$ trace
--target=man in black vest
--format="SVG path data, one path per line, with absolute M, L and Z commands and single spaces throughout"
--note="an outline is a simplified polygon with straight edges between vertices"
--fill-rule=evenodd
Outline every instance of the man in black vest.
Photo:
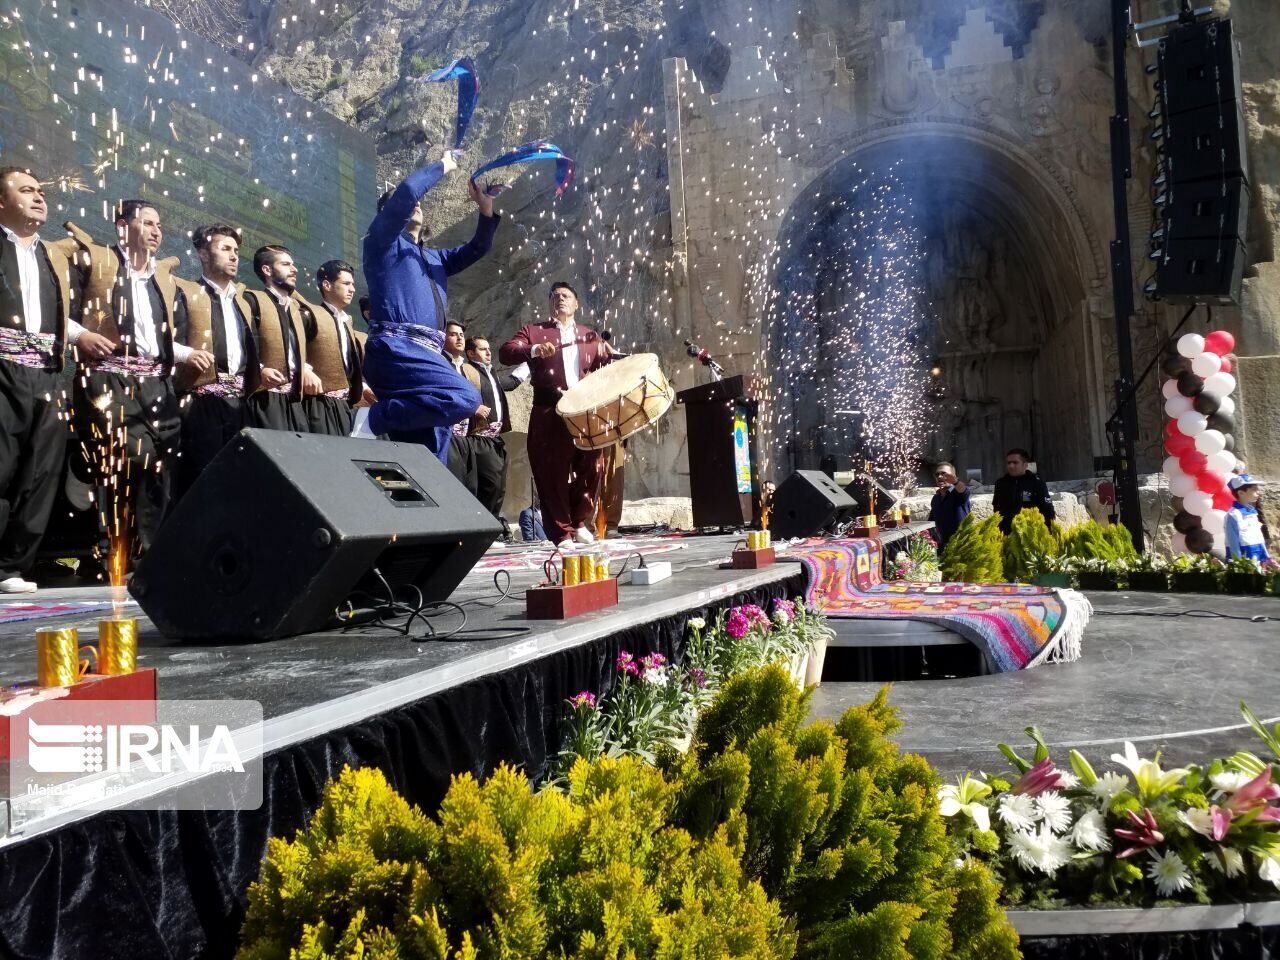
M 354 268 L 343 260 L 330 260 L 322 264 L 316 274 L 316 285 L 321 294 L 323 310 L 304 312 L 304 324 L 307 329 L 309 362 L 321 380 L 323 391 L 320 395 L 308 398 L 306 402 L 312 432 L 347 437 L 352 431 L 353 404 L 368 398 L 362 377 L 362 360 L 363 346 L 348 310 L 355 293 Z
M 494 374 L 492 367 L 492 352 L 488 339 L 481 337 L 471 337 L 466 342 L 466 354 L 470 365 L 479 376 L 479 385 L 482 401 L 480 409 L 472 420 L 469 434 L 477 480 L 476 497 L 496 518 L 501 519 L 501 511 L 505 496 L 507 457 L 503 435 L 511 429 L 509 409 L 504 392 L 516 389 L 521 382 L 510 373 Z
M 37 234 L 48 218 L 44 195 L 40 182 L 22 167 L 4 167 L 0 169 L 0 351 L 0 594 L 33 593 L 37 584 L 25 579 L 44 535 L 62 473 L 67 433 L 62 404 L 63 387 L 58 379 L 68 339 L 86 356 L 105 356 L 114 345 L 68 321 L 74 294 L 67 252 L 57 244 L 46 244 Z
M 237 228 L 224 224 L 198 227 L 191 237 L 201 265 L 201 279 L 195 283 L 175 278 L 183 306 L 175 332 L 175 342 L 212 355 L 212 365 L 195 367 L 174 378 L 183 394 L 182 452 L 177 475 L 177 494 L 180 498 L 219 451 L 248 423 L 245 399 L 256 393 L 262 378 L 256 338 L 250 323 L 250 310 L 237 279 L 240 240 Z

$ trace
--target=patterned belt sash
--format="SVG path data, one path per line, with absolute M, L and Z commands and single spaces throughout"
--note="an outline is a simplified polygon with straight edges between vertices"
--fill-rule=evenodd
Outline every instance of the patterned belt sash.
M 120 374 L 138 377 L 160 377 L 166 375 L 168 371 L 164 364 L 157 358 L 132 356 L 117 356 L 113 355 L 99 360 L 94 360 L 89 363 L 90 369 L 97 372 Z
M 475 436 L 494 438 L 500 436 L 503 425 L 503 421 L 497 421 L 490 424 L 485 430 L 476 432 Z
M 466 437 L 468 434 L 470 420 L 464 420 L 452 426 L 452 435 L 456 437 Z
M 398 337 L 410 340 L 438 354 L 442 354 L 444 338 L 442 332 L 436 329 L 415 324 L 386 322 L 371 327 L 370 336 Z
M 243 396 L 244 388 L 243 376 L 218 372 L 216 381 L 199 386 L 195 392 L 198 394 L 214 396 L 224 398 L 237 398 Z
M 349 396 L 350 390 L 349 389 L 343 389 L 327 391 L 323 394 L 325 397 L 335 399 L 345 399 Z
M 11 362 L 28 367 L 43 369 L 53 368 L 56 345 L 55 334 L 34 333 L 10 328 L 0 328 L 0 357 Z

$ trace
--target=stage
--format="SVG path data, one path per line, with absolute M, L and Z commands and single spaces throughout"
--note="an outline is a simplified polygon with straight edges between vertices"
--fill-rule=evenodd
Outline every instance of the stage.
M 168 699 L 254 699 L 264 707 L 264 805 L 249 811 L 112 810 L 95 814 L 71 807 L 33 815 L 23 797 L 6 800 L 0 850 L 0 954 L 17 958 L 104 956 L 231 957 L 248 884 L 255 878 L 269 836 L 289 836 L 308 821 L 326 782 L 346 765 L 380 767 L 408 800 L 433 810 L 454 774 L 484 774 L 505 761 L 540 777 L 556 754 L 565 699 L 583 689 L 601 691 L 610 682 L 619 650 L 681 657 L 689 617 L 711 617 L 729 606 L 803 593 L 802 567 L 785 559 L 761 571 L 733 570 L 726 563 L 740 537 L 666 535 L 609 541 L 615 574 L 631 553 L 672 563 L 675 575 L 651 588 L 620 582 L 620 606 L 565 622 L 525 620 L 522 591 L 540 580 L 549 547 L 495 545 L 450 599 L 467 613 L 443 612 L 430 623 L 438 633 L 465 630 L 446 639 L 410 639 L 368 626 L 263 643 L 174 643 L 141 620 L 140 665 L 158 669 L 160 697 Z M 1053 745 L 1078 747 L 1102 762 L 1124 738 L 1168 749 L 1171 759 L 1192 760 L 1253 745 L 1235 706 L 1242 697 L 1264 718 L 1280 713 L 1272 622 L 1249 622 L 1248 615 L 1280 612 L 1276 599 L 1139 594 L 1093 594 L 1097 614 L 1086 632 L 1082 660 L 1012 673 L 896 683 L 891 697 L 905 720 L 898 738 L 903 747 L 924 754 L 947 778 L 967 770 L 1002 768 L 996 741 L 1022 742 L 1024 726 L 1037 724 Z M 94 622 L 108 612 L 86 608 L 45 620 L 0 619 L 0 678 L 8 685 L 32 676 L 35 629 L 80 623 L 89 642 Z M 843 621 L 841 633 L 867 657 L 904 655 L 904 643 L 933 664 L 956 645 L 954 636 L 908 629 L 900 639 L 886 638 L 885 621 Z M 813 715 L 830 718 L 873 695 L 879 683 L 826 681 L 815 693 Z M 103 605 L 110 598 L 103 587 L 41 591 L 35 601 Z M 1181 611 L 1195 607 L 1246 619 L 1151 618 L 1132 615 L 1141 610 Z M 136 917 L 135 924 L 101 924 L 104 915 Z M 886 541 L 902 539 L 914 530 L 884 531 Z M 47 922 L 55 905 L 60 922 Z

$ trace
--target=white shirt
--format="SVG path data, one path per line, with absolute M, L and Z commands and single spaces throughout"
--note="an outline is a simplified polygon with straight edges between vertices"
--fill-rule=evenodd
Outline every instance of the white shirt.
M 577 342 L 577 324 L 571 321 L 567 326 L 559 324 L 562 360 L 565 376 L 566 386 L 570 388 L 577 384 L 580 380 L 579 369 L 579 348 Z
M 160 345 L 160 330 L 153 314 L 149 288 L 155 274 L 155 257 L 149 258 L 144 270 L 136 271 L 131 264 L 129 253 L 120 247 L 116 247 L 124 261 L 127 281 L 130 285 L 130 293 L 134 311 L 133 322 L 133 355 L 139 357 L 159 358 L 161 354 Z M 190 346 L 174 343 L 174 362 L 182 362 L 189 358 L 194 351 Z
M 239 375 L 243 374 L 245 360 L 242 324 L 237 315 L 238 311 L 234 300 L 236 289 L 234 282 L 228 282 L 225 288 L 221 288 L 207 276 L 202 276 L 204 283 L 217 293 L 221 308 L 223 329 L 226 352 L 227 369 L 230 374 Z
M 326 302 L 325 306 L 337 322 L 339 343 L 342 362 L 346 372 L 350 374 L 349 351 L 349 340 L 347 330 L 352 321 L 349 314 L 338 310 Z
M 482 371 L 489 381 L 494 399 L 494 404 L 488 419 L 491 425 L 503 421 L 504 414 L 503 393 L 493 376 L 491 366 L 478 363 L 473 364 Z
M 285 338 L 286 348 L 287 375 L 292 380 L 298 369 L 299 353 L 295 338 L 289 336 L 282 329 L 282 334 Z M 292 296 L 282 296 L 273 289 L 269 291 L 280 305 L 287 315 L 291 308 Z

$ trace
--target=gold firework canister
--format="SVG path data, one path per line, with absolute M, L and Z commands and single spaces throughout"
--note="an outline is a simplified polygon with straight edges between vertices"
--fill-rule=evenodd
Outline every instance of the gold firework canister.
M 118 620 L 100 620 L 98 626 L 99 641 L 98 646 L 98 672 L 105 675 L 122 675 L 134 672 L 137 666 L 137 619 L 120 619 Z
M 610 575 L 608 559 L 602 557 L 596 562 L 595 576 L 595 580 L 600 581 L 607 580 Z
M 761 531 L 761 548 L 764 549 L 771 547 L 771 532 L 767 529 Z
M 562 560 L 563 568 L 563 586 L 569 586 L 578 585 L 581 581 L 581 557 L 574 555 L 565 555 Z
M 38 630 L 36 634 L 37 658 L 37 680 L 40 687 L 63 687 L 75 684 L 88 672 L 90 661 L 79 657 L 82 650 L 90 651 L 96 660 L 97 652 L 93 646 L 79 647 L 78 630 L 72 626 L 63 628 Z
M 585 583 L 595 582 L 596 577 L 596 560 L 594 556 L 588 554 L 580 556 L 580 582 Z

